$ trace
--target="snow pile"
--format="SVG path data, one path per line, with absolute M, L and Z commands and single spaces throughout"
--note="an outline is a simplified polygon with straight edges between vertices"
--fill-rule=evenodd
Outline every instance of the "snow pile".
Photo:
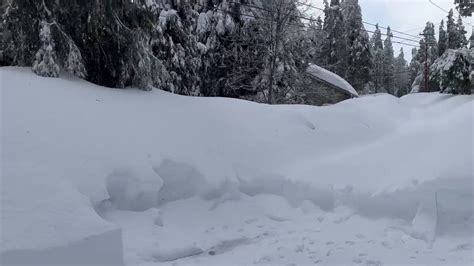
M 359 96 L 356 90 L 345 80 L 336 74 L 316 65 L 312 64 L 307 68 L 307 73 L 316 78 L 322 80 L 335 86 L 349 94 L 353 97 L 357 97 Z
M 296 106 L 271 106 L 232 99 L 183 97 L 160 91 L 111 90 L 72 78 L 64 79 L 41 78 L 22 68 L 1 68 L 2 126 L 2 257 L 11 262 L 25 262 L 22 257 L 48 264 L 65 262 L 65 253 L 70 260 L 87 263 L 121 265 L 123 256 L 126 264 L 159 263 L 190 256 L 188 263 L 201 264 L 233 262 L 278 264 L 290 262 L 313 263 L 317 260 L 312 252 L 328 248 L 325 263 L 351 263 L 353 258 L 339 255 L 340 248 L 360 241 L 360 249 L 379 250 L 380 246 L 361 237 L 339 238 L 340 246 L 322 243 L 311 245 L 318 237 L 308 239 L 294 238 L 292 230 L 299 228 L 298 237 L 308 235 L 309 230 L 319 230 L 315 222 L 327 228 L 326 242 L 333 242 L 334 235 L 349 234 L 356 228 L 365 226 L 364 237 L 385 238 L 382 249 L 395 248 L 404 254 L 412 241 L 430 242 L 436 251 L 459 245 L 456 252 L 446 257 L 455 261 L 472 250 L 469 242 L 453 242 L 444 237 L 472 235 L 473 216 L 473 97 L 432 94 L 413 94 L 400 99 L 385 94 L 361 97 L 328 107 Z M 256 257 L 242 255 L 259 245 L 278 243 L 298 243 L 295 247 L 277 246 L 273 254 Z M 421 262 L 438 263 L 431 255 L 423 255 Z M 381 258 L 361 258 L 353 261 L 376 262 Z M 389 234 L 385 231 L 389 225 L 401 229 Z M 314 258 L 301 260 L 294 256 L 303 255 Z M 371 217 L 391 220 L 370 221 Z M 238 259 L 229 254 L 241 254 Z

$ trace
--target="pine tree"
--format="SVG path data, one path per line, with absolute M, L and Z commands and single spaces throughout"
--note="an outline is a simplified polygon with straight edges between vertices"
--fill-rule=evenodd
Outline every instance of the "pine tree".
M 427 22 L 425 28 L 423 32 L 423 37 L 420 41 L 420 51 L 418 54 L 417 59 L 420 65 L 423 70 L 421 74 L 422 81 L 420 84 L 420 91 L 424 92 L 434 89 L 430 87 L 429 77 L 426 76 L 429 71 L 430 66 L 431 66 L 438 56 L 438 43 L 435 37 L 434 23 Z
M 447 47 L 449 49 L 456 49 L 460 48 L 465 47 L 467 46 L 468 42 L 465 35 L 467 33 L 464 28 L 461 16 L 458 17 L 457 23 L 454 21 L 453 12 L 451 9 L 448 15 L 447 26 L 447 38 L 448 36 Z
M 395 72 L 394 85 L 396 89 L 395 94 L 396 95 L 400 97 L 408 93 L 408 87 L 410 80 L 410 74 L 409 70 L 407 66 L 407 62 L 404 57 L 404 52 L 403 48 L 401 48 L 399 54 L 395 60 Z
M 348 55 L 348 66 L 346 75 L 348 80 L 358 91 L 362 91 L 367 83 L 370 81 L 370 76 L 372 61 L 372 56 L 370 46 L 370 41 L 368 36 L 364 30 L 362 19 L 361 9 L 358 3 L 358 0 L 345 0 L 343 7 L 345 18 L 345 35 L 347 39 Z
M 343 77 L 345 77 L 347 66 L 346 38 L 343 33 L 344 31 L 344 23 L 339 0 L 331 0 L 329 6 L 326 1 L 326 6 L 324 10 L 325 18 L 323 28 L 326 35 L 322 51 L 325 58 L 324 66 L 329 70 Z
M 372 47 L 373 61 L 372 65 L 373 67 L 372 76 L 372 80 L 374 84 L 375 93 L 382 92 L 382 88 L 384 84 L 384 73 L 383 69 L 384 63 L 384 49 L 380 30 L 377 23 L 376 28 L 372 36 L 371 41 Z
M 467 16 L 472 16 L 472 14 L 474 11 L 474 6 L 472 1 L 468 0 L 456 0 L 454 1 L 459 11 L 460 15 Z
M 458 20 L 456 26 L 458 38 L 459 43 L 458 45 L 459 47 L 457 48 L 467 47 L 468 43 L 466 36 L 467 32 L 465 29 L 461 16 L 460 14 L 458 17 Z
M 395 92 L 393 88 L 394 82 L 394 52 L 391 38 L 392 39 L 393 35 L 392 35 L 390 27 L 388 27 L 387 30 L 386 38 L 384 42 L 383 59 L 383 81 L 384 87 L 387 92 L 391 94 L 394 94 Z
M 323 30 L 323 26 L 322 21 L 320 16 L 315 20 L 311 20 L 306 33 L 307 40 L 310 47 L 308 54 L 308 60 L 312 63 L 319 65 L 323 65 L 322 50 L 324 37 L 325 37 Z
M 470 78 L 471 69 L 470 54 L 469 49 L 463 48 L 455 50 L 448 50 L 443 56 L 436 60 L 431 67 L 432 79 L 439 83 L 440 90 L 442 93 L 465 94 L 471 94 L 472 84 Z
M 376 24 L 376 28 L 372 36 L 371 41 L 372 46 L 374 50 L 380 49 L 383 50 L 383 44 L 381 36 L 381 32 L 379 28 L 378 23 Z
M 441 20 L 441 23 L 439 27 L 439 31 L 438 48 L 438 56 L 441 56 L 446 51 L 447 47 L 448 38 L 447 37 L 447 33 L 445 29 L 444 28 L 444 20 Z
M 408 69 L 409 73 L 409 83 L 410 87 L 415 88 L 415 87 L 420 85 L 420 81 L 417 77 L 421 77 L 421 71 L 422 69 L 419 61 L 418 60 L 419 54 L 418 56 L 419 50 L 416 49 L 418 48 L 413 48 L 411 52 L 412 56 Z
M 450 49 L 455 49 L 459 48 L 458 38 L 457 27 L 454 18 L 453 10 L 451 9 L 448 14 L 446 26 L 447 26 L 447 48 Z
M 36 54 L 32 69 L 35 73 L 41 76 L 46 77 L 59 77 L 59 67 L 57 63 L 55 50 L 55 45 L 53 39 L 52 41 L 50 24 L 46 21 L 42 21 L 40 25 L 41 25 L 40 34 L 41 47 Z

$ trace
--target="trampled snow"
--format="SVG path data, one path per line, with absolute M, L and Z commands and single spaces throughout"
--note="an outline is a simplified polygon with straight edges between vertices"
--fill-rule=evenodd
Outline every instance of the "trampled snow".
M 190 264 L 306 264 L 310 263 L 380 265 L 385 263 L 454 264 L 470 265 L 474 262 L 473 249 L 473 96 L 456 96 L 433 94 L 411 94 L 400 99 L 384 94 L 353 99 L 328 107 L 296 106 L 272 106 L 233 99 L 184 97 L 160 91 L 117 90 L 100 87 L 74 78 L 47 79 L 36 76 L 25 68 L 0 68 L 2 113 L 1 253 L 3 263 L 59 263 L 127 265 Z

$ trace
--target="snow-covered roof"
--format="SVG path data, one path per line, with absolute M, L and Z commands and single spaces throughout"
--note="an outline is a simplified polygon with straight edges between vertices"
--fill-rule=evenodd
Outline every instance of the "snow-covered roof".
M 316 65 L 312 64 L 311 63 L 308 67 L 306 72 L 314 78 L 330 84 L 341 91 L 342 92 L 350 95 L 353 97 L 357 97 L 359 96 L 356 90 L 344 79 L 338 75 L 334 73 Z

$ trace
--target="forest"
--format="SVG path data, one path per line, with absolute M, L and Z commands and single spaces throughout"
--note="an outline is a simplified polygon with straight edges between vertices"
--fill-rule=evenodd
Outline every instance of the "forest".
M 183 95 L 232 97 L 270 103 L 305 103 L 309 92 L 316 89 L 305 73 L 309 64 L 316 64 L 343 77 L 361 94 L 384 92 L 398 96 L 412 92 L 433 91 L 467 94 L 471 91 L 470 67 L 473 55 L 473 37 L 468 41 L 461 14 L 469 16 L 469 10 L 460 6 L 461 13 L 451 10 L 445 20 L 437 24 L 428 21 L 421 35 L 411 35 L 364 21 L 358 0 L 325 0 L 323 10 L 301 0 L 201 0 L 197 1 L 163 0 L 116 0 L 94 1 L 68 0 L 7 0 L 1 10 L 3 20 L 2 65 L 31 67 L 36 74 L 47 77 L 58 77 L 61 72 L 67 72 L 96 84 L 116 88 L 136 87 L 146 91 L 155 88 Z M 394 51 L 393 43 L 409 44 L 412 51 Z M 413 56 L 410 63 L 404 58 L 407 52 Z M 367 24 L 375 26 L 375 30 L 366 29 Z

